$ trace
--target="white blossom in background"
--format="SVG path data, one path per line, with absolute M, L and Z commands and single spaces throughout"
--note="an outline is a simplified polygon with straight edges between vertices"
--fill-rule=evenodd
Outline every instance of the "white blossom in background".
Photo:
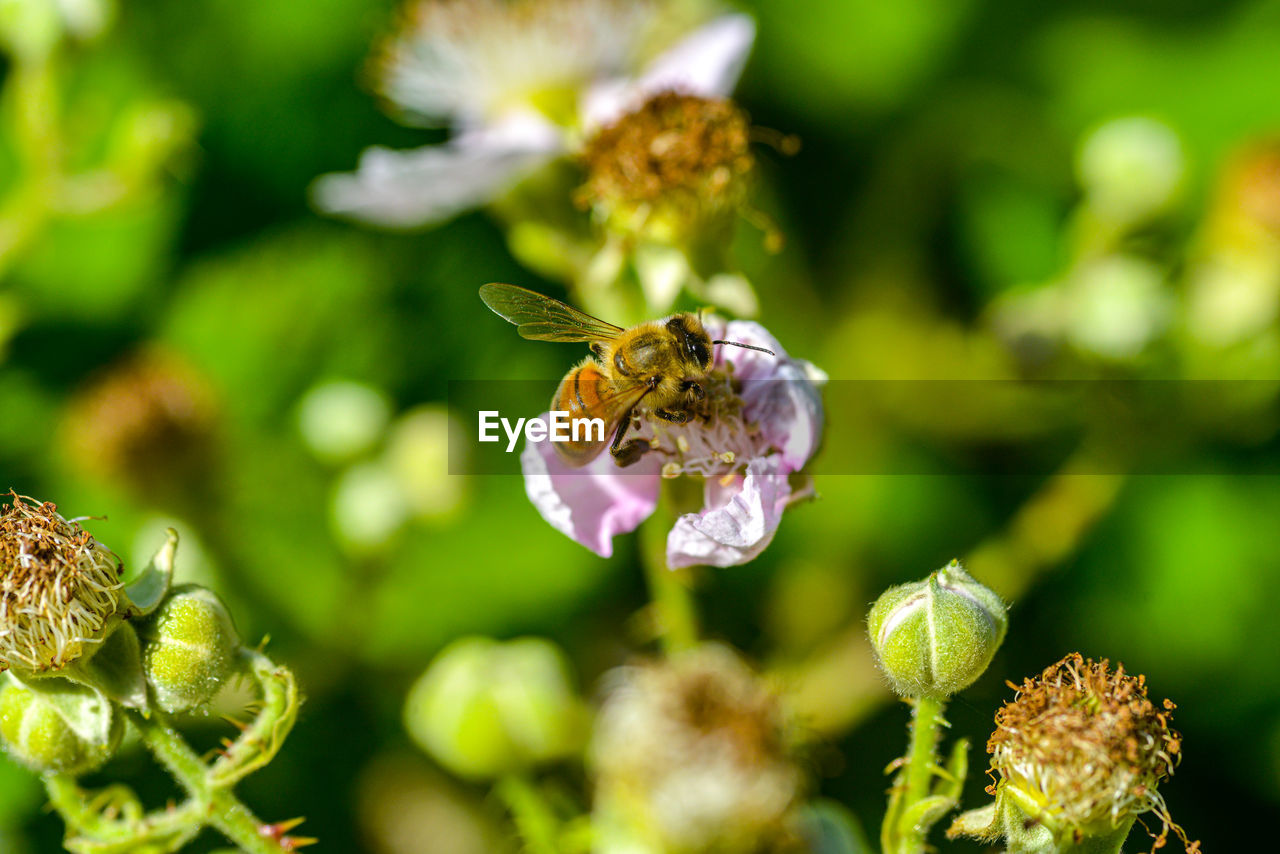
M 723 15 L 656 46 L 651 44 L 659 27 L 660 3 L 623 0 L 421 0 L 406 9 L 401 30 L 386 43 L 379 58 L 379 92 L 407 123 L 450 127 L 452 136 L 442 144 L 401 151 L 378 146 L 365 149 L 355 172 L 324 175 L 312 186 L 315 204 L 328 213 L 390 227 L 414 227 L 442 220 L 495 198 L 537 167 L 578 150 L 588 135 L 658 92 L 672 90 L 710 97 L 728 95 L 738 79 L 755 37 L 754 21 L 742 14 Z

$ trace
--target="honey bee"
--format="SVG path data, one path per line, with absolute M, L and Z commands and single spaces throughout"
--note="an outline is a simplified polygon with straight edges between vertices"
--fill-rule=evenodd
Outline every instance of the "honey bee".
M 491 310 L 516 326 L 519 336 L 532 340 L 587 343 L 593 354 L 565 374 L 552 398 L 551 410 L 569 412 L 570 424 L 581 419 L 601 419 L 606 426 L 603 436 L 591 437 L 591 430 L 582 431 L 582 439 L 554 443 L 563 460 L 572 467 L 583 467 L 599 455 L 613 432 L 610 451 L 619 466 L 631 465 L 641 457 L 649 443 L 638 439 L 623 443 L 634 413 L 647 413 L 674 424 L 686 423 L 692 416 L 691 406 L 706 397 L 705 383 L 713 362 L 712 346 L 724 344 L 775 354 L 764 348 L 727 340 L 712 340 L 696 314 L 683 313 L 625 328 L 600 320 L 555 299 L 511 284 L 491 283 L 480 287 L 479 296 Z

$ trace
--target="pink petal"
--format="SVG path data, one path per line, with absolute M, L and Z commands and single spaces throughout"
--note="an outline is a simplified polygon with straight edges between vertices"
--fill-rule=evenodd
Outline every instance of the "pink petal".
M 820 394 L 810 375 L 806 361 L 790 358 L 775 337 L 761 325 L 751 321 L 731 321 L 714 330 L 716 336 L 773 350 L 775 355 L 723 345 L 717 348 L 717 363 L 732 363 L 734 377 L 741 380 L 745 419 L 759 424 L 767 440 L 782 452 L 782 470 L 784 474 L 801 469 L 814 452 L 820 440 L 824 415 Z
M 779 470 L 781 460 L 776 456 L 751 461 L 744 477 L 736 477 L 727 488 L 714 479 L 708 481 L 706 490 L 708 507 L 701 512 L 680 517 L 668 536 L 667 553 L 668 566 L 673 569 L 697 565 L 724 567 L 748 562 L 760 554 L 772 540 L 791 493 L 786 475 Z
M 527 494 L 543 518 L 555 528 L 602 557 L 612 556 L 612 537 L 630 532 L 652 513 L 657 503 L 660 483 L 658 458 L 651 455 L 624 469 L 618 467 L 607 450 L 585 467 L 573 468 L 566 465 L 549 441 L 526 444 L 521 456 Z

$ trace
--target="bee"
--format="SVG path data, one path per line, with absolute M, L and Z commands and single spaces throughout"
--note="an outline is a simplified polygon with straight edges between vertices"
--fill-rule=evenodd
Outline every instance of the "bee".
M 669 423 L 684 424 L 693 416 L 692 406 L 706 397 L 705 383 L 713 362 L 712 346 L 726 344 L 776 355 L 764 348 L 732 341 L 712 340 L 696 314 L 683 313 L 625 328 L 601 320 L 550 297 L 511 284 L 491 283 L 480 287 L 479 296 L 490 309 L 517 327 L 518 334 L 525 339 L 558 342 L 585 342 L 593 354 L 570 370 L 561 381 L 551 401 L 551 410 L 568 412 L 571 425 L 581 419 L 601 419 L 605 425 L 604 436 L 591 437 L 591 430 L 581 431 L 585 439 L 554 443 L 563 460 L 572 467 L 582 467 L 599 456 L 612 432 L 611 454 L 620 467 L 634 464 L 649 446 L 644 440 L 624 441 L 634 413 L 648 413 Z

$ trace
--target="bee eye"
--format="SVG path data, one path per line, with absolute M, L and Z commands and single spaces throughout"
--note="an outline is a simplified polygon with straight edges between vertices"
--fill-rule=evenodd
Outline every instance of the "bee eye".
M 711 362 L 711 354 L 709 349 L 703 342 L 690 338 L 690 352 L 697 365 L 705 367 Z

